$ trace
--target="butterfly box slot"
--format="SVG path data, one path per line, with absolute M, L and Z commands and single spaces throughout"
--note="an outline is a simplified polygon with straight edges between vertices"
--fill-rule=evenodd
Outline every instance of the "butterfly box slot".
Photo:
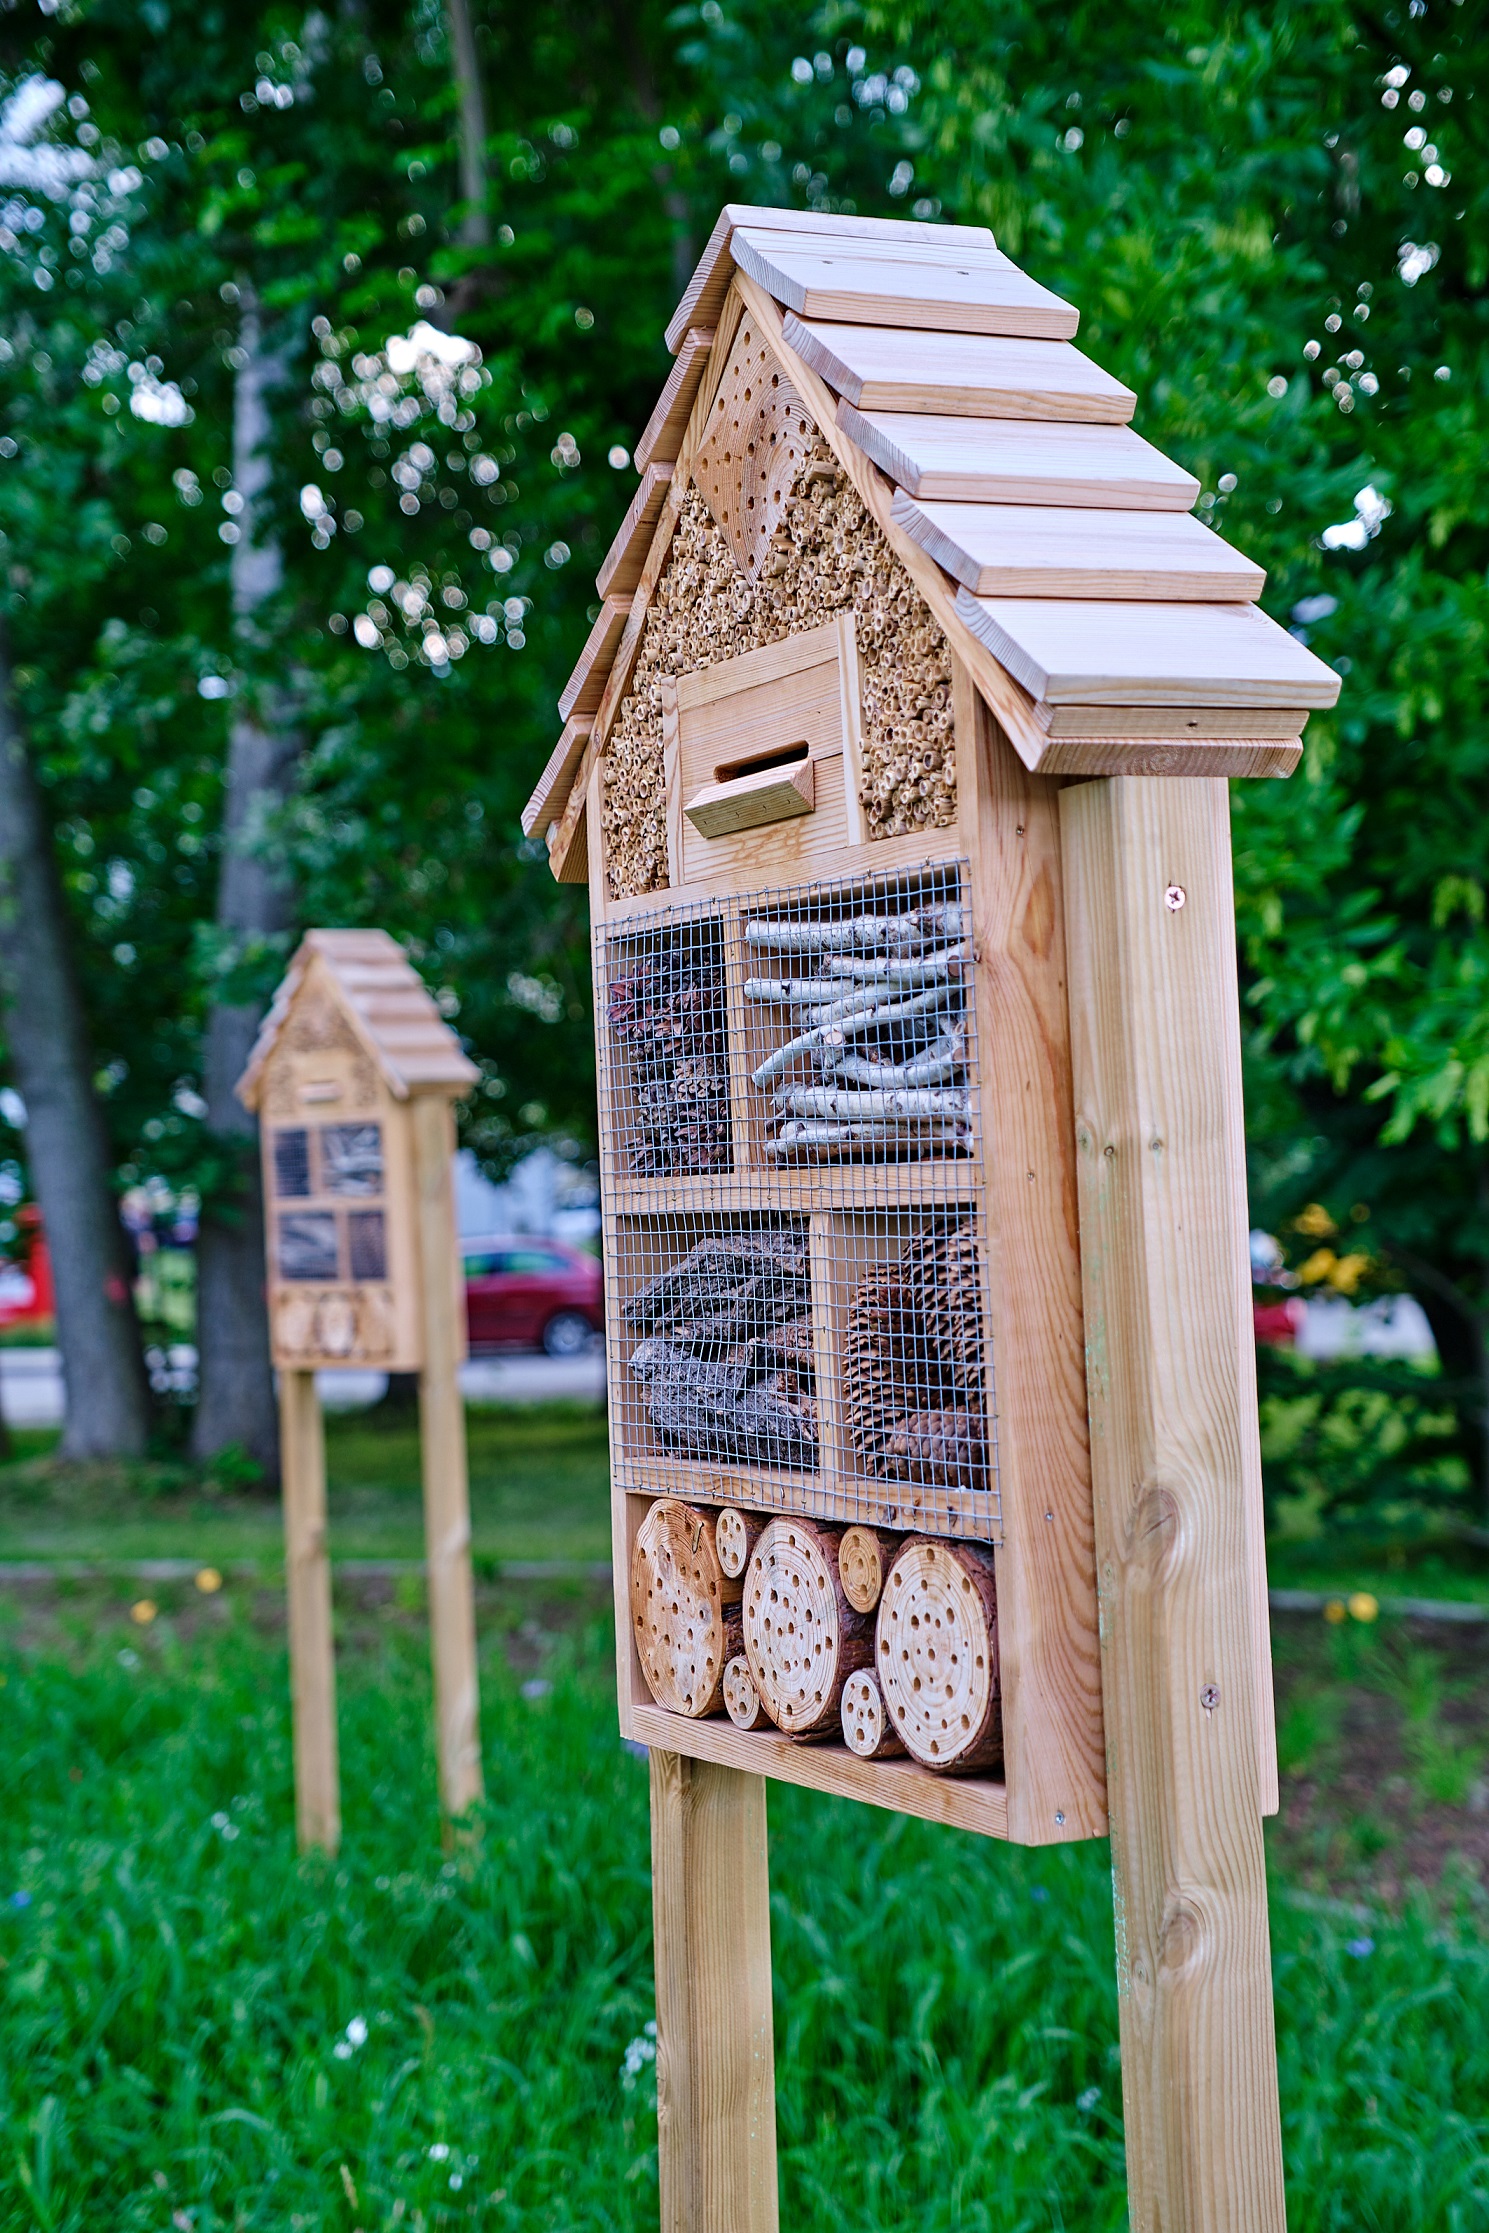
M 814 812 L 816 802 L 814 765 L 807 742 L 801 742 L 742 761 L 719 765 L 714 782 L 701 788 L 683 808 L 689 822 L 706 839 L 758 827 Z

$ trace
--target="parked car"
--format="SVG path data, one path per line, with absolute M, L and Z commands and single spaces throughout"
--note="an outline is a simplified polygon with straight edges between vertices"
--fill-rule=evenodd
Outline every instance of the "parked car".
M 510 1347 L 541 1348 L 552 1357 L 581 1355 L 604 1328 L 602 1269 L 597 1258 L 559 1241 L 518 1238 L 463 1241 L 469 1346 L 472 1353 Z

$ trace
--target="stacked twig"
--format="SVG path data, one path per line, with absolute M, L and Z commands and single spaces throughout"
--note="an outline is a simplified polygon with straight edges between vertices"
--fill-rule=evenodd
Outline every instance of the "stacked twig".
M 674 936 L 611 983 L 608 1007 L 611 1035 L 630 1052 L 631 1116 L 622 1128 L 630 1167 L 641 1176 L 726 1170 L 730 1163 L 724 977 L 716 955 Z
M 818 1465 L 818 1435 L 806 1243 L 796 1233 L 754 1228 L 708 1239 L 638 1292 L 624 1308 L 625 1321 L 640 1337 L 629 1361 L 631 1373 L 646 1385 L 647 1416 L 663 1447 L 691 1456 L 812 1469 Z
M 807 973 L 749 977 L 744 987 L 746 999 L 795 1012 L 791 1034 L 752 1070 L 755 1086 L 772 1092 L 775 1129 L 766 1150 L 776 1160 L 899 1159 L 965 1154 L 971 1145 L 966 1008 L 972 956 L 962 907 L 953 902 L 831 920 L 748 920 L 746 943 L 758 952 L 806 957 Z

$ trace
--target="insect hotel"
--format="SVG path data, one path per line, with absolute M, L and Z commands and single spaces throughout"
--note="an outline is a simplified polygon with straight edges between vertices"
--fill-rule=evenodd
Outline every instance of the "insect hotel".
M 457 1816 L 481 1795 L 464 1417 L 456 1375 L 465 1355 L 464 1297 L 454 1215 L 452 1106 L 479 1075 L 400 948 L 380 930 L 312 930 L 303 940 L 277 993 L 236 1091 L 260 1119 L 270 1332 L 279 1390 L 298 1817 L 301 1844 L 336 1849 L 340 1815 L 323 1427 L 315 1383 L 316 1370 L 352 1366 L 419 1374 L 428 1579 L 442 1801 Z
M 1079 316 L 974 229 L 726 207 L 667 334 L 674 367 L 634 455 L 641 480 L 599 575 L 595 624 L 559 706 L 564 728 L 526 812 L 560 879 L 588 882 L 594 924 L 622 1732 L 652 1754 L 664 2219 L 682 2226 L 775 2223 L 763 1780 L 768 1775 L 1027 1844 L 1112 1834 L 1123 1924 L 1118 1961 L 1134 2223 L 1281 2227 L 1282 2201 L 1260 1818 L 1276 1804 L 1247 1245 L 1227 777 L 1286 777 L 1311 709 L 1333 705 L 1339 678 L 1257 608 L 1263 572 L 1192 516 L 1200 484 L 1133 431 L 1134 396 L 1073 344 Z

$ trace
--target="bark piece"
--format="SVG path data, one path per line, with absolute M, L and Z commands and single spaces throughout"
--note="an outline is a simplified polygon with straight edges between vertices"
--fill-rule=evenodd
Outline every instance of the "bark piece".
M 728 1169 L 730 1162 L 724 978 L 716 939 L 696 936 L 667 939 L 609 985 L 608 1020 L 612 1038 L 629 1058 L 631 1096 L 624 1143 L 632 1170 L 643 1176 Z
M 839 1574 L 844 1593 L 854 1609 L 866 1614 L 875 1610 L 881 1596 L 884 1581 L 899 1540 L 870 1527 L 860 1524 L 849 1527 L 844 1533 L 839 1546 Z
M 723 1683 L 724 1705 L 729 1718 L 739 1728 L 748 1730 L 761 1726 L 765 1718 L 759 1692 L 745 1656 L 741 1653 L 732 1657 L 726 1665 Z
M 867 1668 L 850 1675 L 845 1682 L 840 1703 L 840 1715 L 844 1742 L 856 1756 L 867 1759 L 903 1756 L 906 1749 L 891 1723 L 875 1675 Z
M 633 1630 L 645 1680 L 658 1706 L 697 1719 L 723 1710 L 723 1669 L 740 1648 L 739 1615 L 726 1600 L 738 1597 L 738 1586 L 728 1584 L 718 1562 L 712 1515 L 673 1498 L 654 1502 L 638 1531 L 631 1564 L 630 1593 Z
M 743 1613 L 744 1650 L 766 1713 L 776 1725 L 792 1736 L 828 1736 L 838 1734 L 840 1690 L 847 1675 L 871 1662 L 870 1622 L 844 1596 L 838 1570 L 839 1531 L 801 1517 L 773 1519 L 760 1534 L 746 1572 Z
M 995 1581 L 993 1554 L 979 1546 L 917 1536 L 906 1539 L 891 1568 L 877 1612 L 875 1664 L 884 1700 L 895 1729 L 913 1760 L 940 1773 L 967 1773 L 1001 1764 L 1002 1744 Z

